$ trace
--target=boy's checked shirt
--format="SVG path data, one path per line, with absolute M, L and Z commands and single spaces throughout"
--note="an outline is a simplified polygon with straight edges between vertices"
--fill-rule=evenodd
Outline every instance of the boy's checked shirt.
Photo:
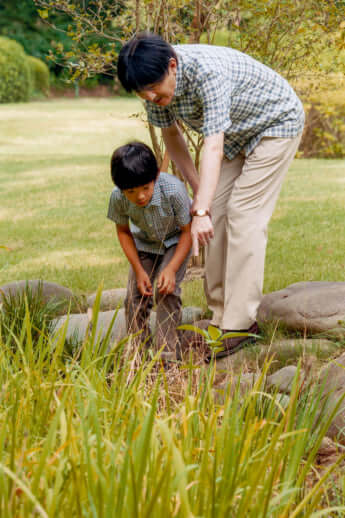
M 159 254 L 164 254 L 167 248 L 178 243 L 180 235 L 180 227 L 187 225 L 191 220 L 190 210 L 191 202 L 186 189 L 183 183 L 173 175 L 166 173 L 160 173 L 155 183 L 153 195 L 149 204 L 144 207 L 137 206 L 128 200 L 119 188 L 115 187 L 110 198 L 107 217 L 119 225 L 125 225 L 129 224 L 137 249 L 145 252 Z
M 197 44 L 199 45 L 179 45 L 173 46 L 178 58 L 175 95 L 171 103 L 165 107 L 161 107 L 149 101 L 145 102 L 149 122 L 158 127 L 167 127 L 173 124 L 175 120 L 182 119 L 186 124 L 206 137 L 222 132 L 224 133 L 224 153 L 230 161 L 243 149 L 247 157 L 263 137 L 273 137 L 292 138 L 302 133 L 304 122 L 304 110 L 301 102 L 287 81 L 274 71 L 249 56 L 231 48 Z

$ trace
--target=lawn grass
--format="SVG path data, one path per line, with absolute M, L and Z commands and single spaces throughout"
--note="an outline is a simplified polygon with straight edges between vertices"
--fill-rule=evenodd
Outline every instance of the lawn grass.
M 108 200 L 112 187 L 109 170 L 109 159 L 114 148 L 133 138 L 150 142 L 145 123 L 131 115 L 142 111 L 140 101 L 129 98 L 93 99 L 59 100 L 26 104 L 2 105 L 0 113 L 0 187 L 1 195 L 0 218 L 0 244 L 10 248 L 10 252 L 0 249 L 0 285 L 14 280 L 40 278 L 67 286 L 77 294 L 94 292 L 102 280 L 105 288 L 122 287 L 126 285 L 127 263 L 116 240 L 113 223 L 106 218 Z M 290 283 L 308 280 L 345 281 L 345 260 L 343 256 L 343 244 L 345 240 L 344 214 L 345 198 L 345 160 L 303 160 L 294 161 L 288 174 L 270 226 L 264 292 L 283 288 Z M 206 307 L 201 279 L 184 284 L 184 303 Z
M 63 330 L 53 337 L 44 329 L 33 328 L 28 312 L 17 335 L 0 334 L 0 517 L 108 517 L 212 517 L 263 518 L 311 516 L 344 516 L 345 487 L 342 474 L 337 484 L 316 466 L 316 453 L 333 415 L 326 416 L 316 423 L 315 417 L 320 405 L 318 392 L 306 390 L 301 397 L 296 377 L 289 403 L 285 409 L 275 394 L 266 394 L 263 380 L 269 364 L 263 365 L 263 375 L 246 395 L 241 397 L 238 384 L 235 394 L 214 392 L 214 367 L 199 368 L 191 363 L 165 372 L 155 361 L 145 360 L 125 342 L 110 343 L 109 336 L 102 344 L 95 330 L 100 297 L 98 293 L 90 334 L 72 357 L 68 356 Z M 39 277 L 64 284 L 78 293 L 91 293 L 103 279 L 105 288 L 126 285 L 127 265 L 114 236 L 113 224 L 105 218 L 107 202 L 112 186 L 109 175 L 109 157 L 114 147 L 133 137 L 149 141 L 143 123 L 127 116 L 141 108 L 136 100 L 116 99 L 64 101 L 4 106 L 0 113 L 0 192 L 0 244 L 11 248 L 10 252 L 0 248 L 0 284 L 17 279 Z M 291 282 L 309 279 L 343 280 L 344 260 L 341 256 L 343 239 L 344 161 L 297 161 L 292 166 L 271 225 L 265 290 L 277 289 Z M 185 286 L 185 303 L 205 304 L 200 281 L 192 281 Z

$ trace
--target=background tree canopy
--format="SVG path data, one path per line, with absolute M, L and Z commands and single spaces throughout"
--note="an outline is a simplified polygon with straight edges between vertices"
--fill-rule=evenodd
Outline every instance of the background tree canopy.
M 338 70 L 341 64 L 336 54 L 329 60 L 320 60 L 323 50 L 331 48 L 339 50 L 345 49 L 344 0 L 219 0 L 214 3 L 198 0 L 98 0 L 34 0 L 44 21 L 63 29 L 56 20 L 68 20 L 68 34 L 73 44 L 68 50 L 62 45 L 56 46 L 55 56 L 69 64 L 73 60 L 73 77 L 86 76 L 98 72 L 106 72 L 115 67 L 116 57 L 122 42 L 139 30 L 148 30 L 159 33 L 172 43 L 203 42 L 228 45 L 248 53 L 288 77 L 297 76 L 301 70 L 323 71 Z
M 64 13 L 52 14 L 51 23 L 50 25 L 43 21 L 38 12 L 35 3 L 31 0 L 2 0 L 0 4 L 0 34 L 18 41 L 24 48 L 26 54 L 34 56 L 44 60 L 55 73 L 59 72 L 61 68 L 53 61 L 48 61 L 47 58 L 50 48 L 60 42 L 66 49 L 72 49 L 72 41 L 66 32 L 68 27 L 69 19 Z M 57 31 L 55 27 L 59 27 Z

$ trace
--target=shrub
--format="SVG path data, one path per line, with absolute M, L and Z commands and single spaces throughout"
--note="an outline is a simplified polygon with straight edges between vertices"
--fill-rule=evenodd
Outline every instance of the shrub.
M 27 316 L 30 315 L 30 325 L 32 329 L 32 340 L 38 340 L 43 328 L 51 332 L 54 327 L 52 322 L 57 312 L 62 306 L 64 302 L 52 300 L 44 303 L 42 282 L 40 283 L 36 292 L 33 292 L 28 283 L 24 290 L 17 293 L 10 293 L 7 295 L 3 294 L 1 298 L 0 319 L 0 337 L 4 338 L 7 337 L 5 340 L 10 347 L 15 350 L 21 335 L 22 330 L 25 325 Z
M 41 92 L 47 94 L 49 90 L 49 69 L 45 63 L 40 59 L 33 56 L 28 56 L 27 59 L 30 67 L 31 75 L 32 89 L 33 87 L 34 92 Z
M 31 84 L 31 78 L 30 69 L 27 58 L 22 46 L 13 40 L 4 37 L 0 37 L 0 103 L 27 101 L 29 97 Z
M 304 132 L 301 144 L 299 149 L 301 157 L 308 158 L 341 158 L 345 157 L 345 105 L 327 102 L 313 102 L 305 105 L 306 119 Z
M 41 60 L 39 58 L 32 56 L 28 56 L 27 59 L 31 71 L 32 87 L 35 92 L 39 92 L 47 94 L 49 90 L 50 79 L 48 66 Z

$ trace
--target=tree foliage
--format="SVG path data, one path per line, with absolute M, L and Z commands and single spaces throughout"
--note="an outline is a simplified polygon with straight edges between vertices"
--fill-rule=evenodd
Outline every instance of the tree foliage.
M 60 42 L 66 49 L 71 49 L 71 39 L 66 32 L 69 20 L 65 15 L 51 15 L 51 24 L 49 25 L 44 22 L 37 11 L 37 7 L 33 0 L 1 0 L 0 5 L 0 34 L 15 40 L 22 45 L 26 53 L 36 57 L 47 62 L 47 57 L 50 48 Z M 57 72 L 56 63 L 51 60 L 48 64 L 50 68 Z
M 309 75 L 316 79 L 318 74 L 345 71 L 344 55 L 339 52 L 345 50 L 344 0 L 216 0 L 212 2 L 200 0 L 34 0 L 41 18 L 54 27 L 54 17 L 64 16 L 68 19 L 68 34 L 73 44 L 69 50 L 59 43 L 51 52 L 51 58 L 69 66 L 72 80 L 85 78 L 100 72 L 115 76 L 117 56 L 122 44 L 138 31 L 149 30 L 160 34 L 172 43 L 191 43 L 206 42 L 212 44 L 225 44 L 247 53 L 276 70 L 296 85 L 300 94 L 309 89 L 312 81 L 304 81 Z M 184 128 L 186 137 L 198 165 L 203 138 Z M 153 127 L 148 127 L 157 159 L 162 160 L 160 144 Z M 319 56 L 330 56 L 323 59 Z
M 221 30 L 226 44 L 246 52 L 290 78 L 299 74 L 301 69 L 317 70 L 320 66 L 319 56 L 323 49 L 332 46 L 336 48 L 345 48 L 345 31 L 341 24 L 344 18 L 344 7 L 341 0 L 219 0 L 214 3 L 202 0 L 112 0 L 34 0 L 43 19 L 54 26 L 54 16 L 64 16 L 69 20 L 67 32 L 73 42 L 71 50 L 67 52 L 61 44 L 57 46 L 55 56 L 72 64 L 74 78 L 80 75 L 84 77 L 97 72 L 109 72 L 115 69 L 116 57 L 122 43 L 138 30 L 148 30 L 159 33 L 173 43 L 199 42 L 201 38 L 208 43 L 217 43 L 217 36 Z M 329 68 L 335 68 L 338 63 L 328 63 Z

